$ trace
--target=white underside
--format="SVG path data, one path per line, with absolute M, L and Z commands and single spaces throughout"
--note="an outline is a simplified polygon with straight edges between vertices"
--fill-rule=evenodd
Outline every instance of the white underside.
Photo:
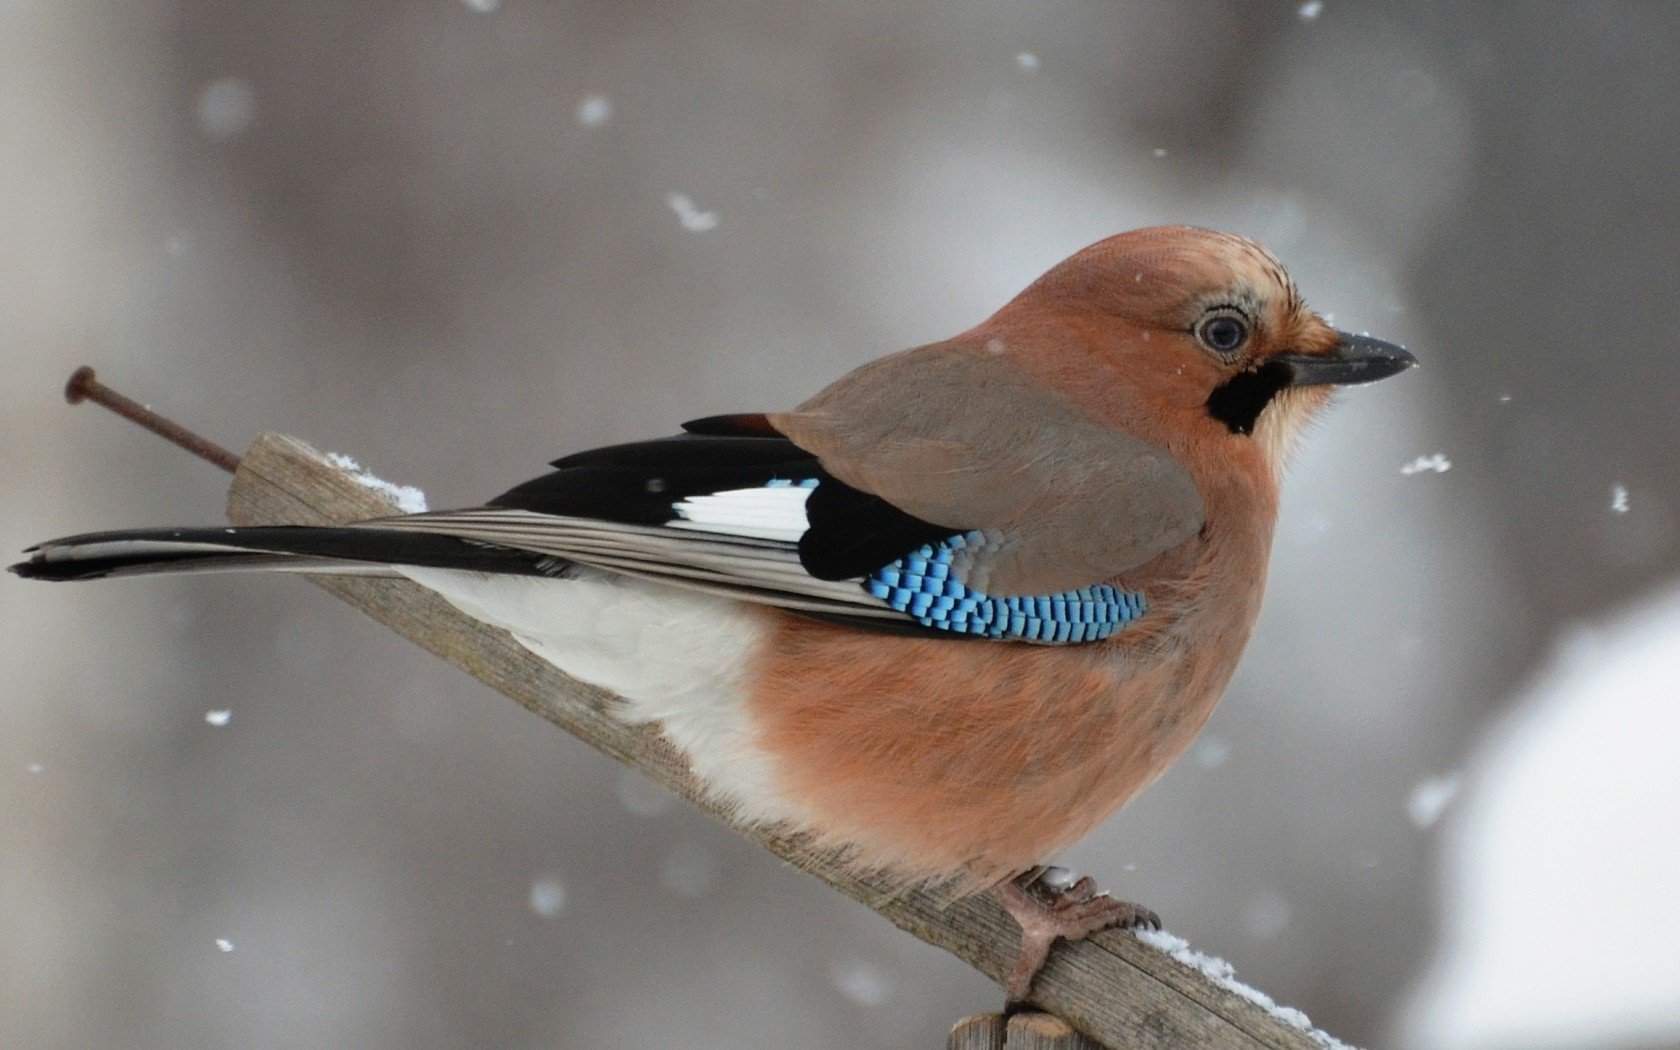
M 799 822 L 800 811 L 776 790 L 772 761 L 758 748 L 746 709 L 741 673 L 764 628 L 757 614 L 737 601 L 588 569 L 567 580 L 402 566 L 402 574 L 435 591 L 471 617 L 510 631 L 520 643 L 570 676 L 611 691 L 625 699 L 622 715 L 630 723 L 656 723 L 688 759 L 692 770 L 718 801 L 735 808 L 740 816 L 758 823 Z

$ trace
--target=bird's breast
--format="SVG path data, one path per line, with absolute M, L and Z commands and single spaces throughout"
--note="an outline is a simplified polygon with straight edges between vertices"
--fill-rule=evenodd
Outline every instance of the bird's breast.
M 1224 656 L 1174 644 L 1132 651 L 1126 646 L 1051 647 L 879 636 L 773 613 L 748 679 L 747 710 L 759 749 L 768 756 L 782 794 L 797 800 L 819 839 L 846 848 L 862 864 L 913 878 L 963 876 L 990 881 L 1027 868 L 1075 841 L 1161 773 L 1199 729 L 1230 672 Z
M 1155 569 L 1152 579 L 1125 580 L 1145 593 L 1149 611 L 1106 643 L 1060 647 L 883 636 L 779 613 L 766 613 L 767 625 L 745 681 L 747 713 L 783 793 L 798 801 L 819 839 L 848 847 L 859 862 L 914 878 L 958 875 L 992 880 L 1031 866 L 1078 839 L 1163 772 L 1197 734 L 1229 680 L 1256 618 L 1264 580 L 1270 519 L 1250 516 L 1242 530 L 1221 530 L 1218 520 Z

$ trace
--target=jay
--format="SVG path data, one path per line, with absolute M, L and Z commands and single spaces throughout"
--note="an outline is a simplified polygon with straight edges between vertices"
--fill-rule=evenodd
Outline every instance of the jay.
M 623 719 L 659 725 L 711 796 L 746 820 L 800 831 L 891 880 L 996 894 L 1024 931 L 1009 993 L 1023 999 L 1053 942 L 1109 926 L 1158 923 L 1148 910 L 1095 892 L 1089 880 L 1044 879 L 1043 861 L 1081 837 L 1162 773 L 1199 731 L 1231 677 L 1260 609 L 1284 463 L 1293 444 L 1336 386 L 1384 379 L 1417 363 L 1402 347 L 1336 330 L 1308 309 L 1279 261 L 1250 239 L 1199 229 L 1161 226 L 1112 236 L 1063 260 L 977 328 L 864 365 L 790 411 L 701 418 L 676 436 L 580 452 L 478 508 L 386 517 L 345 526 L 151 529 L 80 535 L 41 544 L 13 572 L 42 580 L 242 569 L 395 575 L 421 583 L 573 676 L 617 693 Z

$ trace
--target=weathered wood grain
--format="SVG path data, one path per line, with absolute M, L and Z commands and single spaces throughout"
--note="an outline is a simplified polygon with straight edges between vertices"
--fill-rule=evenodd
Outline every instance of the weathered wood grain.
M 1060 1018 L 1042 1013 L 1020 1013 L 1008 1018 L 1004 1047 L 1008 1050 L 1102 1050 Z
M 947 1050 L 1004 1050 L 1006 1023 L 1000 1014 L 986 1014 L 963 1018 L 953 1025 L 948 1037 Z
M 411 640 L 620 762 L 630 765 L 785 860 L 870 907 L 910 933 L 961 958 L 997 982 L 1013 965 L 1018 932 L 1012 920 L 987 896 L 950 903 L 923 892 L 893 893 L 882 883 L 848 873 L 833 856 L 812 850 L 798 838 L 739 824 L 702 799 L 681 758 L 654 730 L 624 725 L 612 717 L 613 696 L 573 680 L 519 646 L 510 635 L 470 619 L 428 591 L 406 581 L 319 577 L 314 582 Z M 1124 932 L 1108 931 L 1080 943 L 1058 945 L 1036 983 L 1031 1003 L 1112 1048 L 1317 1048 L 1321 1041 Z M 227 515 L 235 523 L 335 523 L 393 512 L 385 498 L 336 468 L 303 441 L 266 433 L 245 454 L 229 494 Z

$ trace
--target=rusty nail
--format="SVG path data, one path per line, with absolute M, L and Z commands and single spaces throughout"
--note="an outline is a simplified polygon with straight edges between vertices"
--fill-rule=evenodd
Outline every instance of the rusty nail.
M 237 455 L 108 387 L 97 379 L 94 369 L 84 365 L 73 372 L 65 387 L 65 398 L 71 405 L 90 400 L 231 473 L 237 470 L 240 460 Z

